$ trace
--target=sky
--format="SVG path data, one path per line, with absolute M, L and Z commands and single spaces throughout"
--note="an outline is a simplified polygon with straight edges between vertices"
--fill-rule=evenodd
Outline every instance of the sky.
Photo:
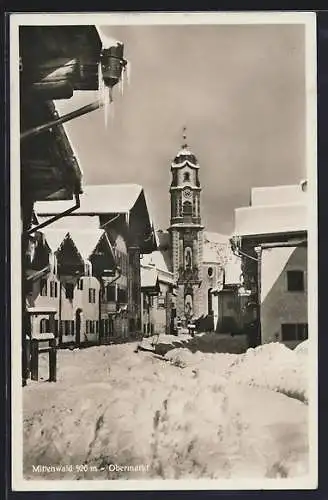
M 131 71 L 130 83 L 125 82 L 123 96 L 118 87 L 114 88 L 114 103 L 105 126 L 104 109 L 94 111 L 69 123 L 67 128 L 83 171 L 84 184 L 137 183 L 144 187 L 156 227 L 164 229 L 168 227 L 170 214 L 169 191 L 171 162 L 182 143 L 182 128 L 187 126 L 187 143 L 200 162 L 201 200 L 202 220 L 207 230 L 228 234 L 233 231 L 234 208 L 249 205 L 251 187 L 297 183 L 306 176 L 305 155 L 305 76 L 304 25 L 229 25 L 107 26 L 102 28 L 105 33 L 124 42 L 125 58 L 129 60 Z M 61 112 L 66 112 L 93 101 L 97 96 L 97 92 L 81 92 L 67 102 L 62 101 L 59 107 Z

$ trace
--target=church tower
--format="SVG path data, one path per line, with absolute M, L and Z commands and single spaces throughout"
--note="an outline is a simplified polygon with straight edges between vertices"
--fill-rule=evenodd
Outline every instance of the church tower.
M 183 144 L 173 161 L 171 165 L 172 182 L 170 187 L 171 215 L 169 231 L 171 236 L 172 260 L 174 279 L 178 283 L 177 302 L 177 316 L 187 320 L 192 317 L 197 318 L 200 313 L 200 303 L 201 297 L 200 290 L 202 266 L 203 232 L 203 227 L 201 223 L 200 202 L 200 196 L 201 190 L 199 178 L 199 165 L 197 159 L 186 144 L 186 127 L 183 131 Z

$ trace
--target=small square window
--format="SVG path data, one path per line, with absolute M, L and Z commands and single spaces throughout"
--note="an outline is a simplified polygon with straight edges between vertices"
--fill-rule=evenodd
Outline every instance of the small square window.
M 307 339 L 308 337 L 308 324 L 306 323 L 285 323 L 281 325 L 282 339 L 284 341 L 303 341 Z
M 89 303 L 95 303 L 96 301 L 96 290 L 93 288 L 89 288 Z
M 293 341 L 297 340 L 297 328 L 296 324 L 295 324 L 286 323 L 281 325 L 282 336 L 282 340 L 285 341 Z
M 287 290 L 292 292 L 297 291 L 304 291 L 304 272 L 302 271 L 298 271 L 294 270 L 296 271 L 287 271 Z

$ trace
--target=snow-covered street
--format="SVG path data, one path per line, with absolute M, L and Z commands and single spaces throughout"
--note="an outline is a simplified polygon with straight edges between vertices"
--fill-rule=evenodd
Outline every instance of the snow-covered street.
M 179 347 L 171 350 L 161 357 L 145 351 L 135 352 L 136 343 L 91 347 L 86 349 L 62 350 L 58 352 L 58 383 L 30 382 L 24 390 L 24 476 L 29 479 L 118 479 L 246 478 L 298 477 L 307 473 L 308 461 L 307 349 L 305 343 L 293 351 L 278 343 L 258 347 L 241 354 L 193 352 L 185 347 Z M 48 472 L 36 471 L 37 465 L 64 466 L 67 470 Z M 109 464 L 136 466 L 134 470 L 109 471 Z M 40 375 L 47 373 L 45 359 L 41 358 Z

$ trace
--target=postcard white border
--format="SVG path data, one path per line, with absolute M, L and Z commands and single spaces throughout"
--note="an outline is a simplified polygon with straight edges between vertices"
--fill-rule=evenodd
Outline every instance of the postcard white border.
M 316 72 L 316 14 L 312 12 L 230 12 L 120 13 L 71 13 L 52 14 L 48 13 L 19 13 L 10 15 L 10 77 L 11 183 L 10 187 L 11 199 L 11 304 L 12 394 L 12 491 L 81 491 L 156 490 L 263 490 L 316 489 L 318 477 L 318 407 L 317 354 L 318 348 L 317 293 L 318 266 L 317 257 L 317 130 L 316 97 L 317 93 Z M 310 453 L 309 457 L 310 469 L 308 476 L 296 479 L 216 480 L 87 480 L 80 481 L 52 480 L 36 481 L 23 479 L 23 445 L 21 367 L 21 251 L 20 184 L 20 136 L 19 113 L 19 45 L 18 30 L 20 25 L 57 25 L 73 24 L 86 25 L 94 24 L 105 25 L 168 25 L 205 24 L 211 25 L 264 24 L 301 24 L 305 25 L 306 41 L 306 108 L 307 120 L 306 153 L 308 184 L 311 201 L 309 205 L 308 260 L 308 293 L 310 344 L 310 415 L 309 419 Z

